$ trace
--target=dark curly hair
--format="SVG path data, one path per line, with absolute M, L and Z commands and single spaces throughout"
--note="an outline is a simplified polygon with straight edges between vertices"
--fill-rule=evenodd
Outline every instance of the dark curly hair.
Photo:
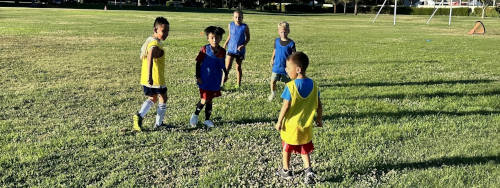
M 221 36 L 222 38 L 222 36 L 225 32 L 226 31 L 222 28 L 217 26 L 210 26 L 206 28 L 205 29 L 204 31 L 207 37 L 209 33 L 212 33 L 216 35 L 217 36 Z
M 154 27 L 155 27 L 161 24 L 168 25 L 169 25 L 169 23 L 167 19 L 163 17 L 157 17 L 154 22 L 153 28 Z

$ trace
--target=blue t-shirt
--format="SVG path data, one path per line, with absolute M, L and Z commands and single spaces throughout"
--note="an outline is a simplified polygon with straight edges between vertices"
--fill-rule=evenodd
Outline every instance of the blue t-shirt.
M 313 88 L 314 84 L 313 85 L 313 80 L 309 78 L 306 78 L 302 79 L 295 79 L 295 83 L 301 97 L 302 96 L 304 98 L 308 97 Z M 281 96 L 281 98 L 291 101 L 291 95 L 288 87 L 286 85 Z M 318 97 L 320 96 L 320 92 L 318 90 Z
M 274 44 L 275 52 L 274 63 L 273 65 L 272 72 L 279 74 L 287 74 L 285 70 L 286 66 L 286 60 L 288 56 L 292 54 L 295 48 L 295 44 L 293 40 L 289 39 L 288 43 L 284 46 L 280 43 L 281 39 L 276 37 L 275 42 L 275 46 Z
M 202 81 L 202 84 L 198 84 L 199 88 L 210 91 L 219 91 L 222 80 L 222 75 L 224 70 L 226 70 L 225 65 L 225 51 L 222 47 L 216 55 L 214 53 L 210 44 L 206 44 L 208 45 L 203 46 L 200 51 L 198 56 L 196 59 L 197 62 L 202 62 L 200 68 L 200 77 Z
M 241 23 L 239 26 L 232 22 L 230 24 L 230 39 L 228 43 L 227 50 L 227 52 L 232 54 L 244 56 L 245 54 L 245 48 L 243 48 L 239 51 L 238 51 L 237 47 L 245 43 L 246 39 L 245 31 L 247 27 L 247 24 Z

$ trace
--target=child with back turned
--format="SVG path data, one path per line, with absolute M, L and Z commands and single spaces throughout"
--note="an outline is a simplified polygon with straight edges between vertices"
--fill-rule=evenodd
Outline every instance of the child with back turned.
M 164 74 L 165 62 L 165 53 L 163 47 L 162 41 L 166 40 L 169 32 L 169 22 L 164 17 L 157 17 L 155 20 L 153 30 L 154 32 L 152 36 L 147 38 L 141 49 L 141 53 L 140 57 L 142 62 L 142 66 L 140 83 L 143 87 L 143 91 L 147 98 L 142 105 L 140 110 L 133 117 L 133 129 L 137 131 L 142 131 L 142 125 L 143 119 L 151 107 L 158 101 L 158 105 L 155 125 L 154 128 L 157 128 L 163 125 L 163 119 L 166 112 L 167 90 Z
M 283 169 L 278 170 L 277 174 L 284 179 L 288 179 L 292 178 L 292 172 L 289 168 L 291 153 L 296 153 L 300 154 L 304 163 L 305 173 L 304 181 L 307 185 L 315 182 L 314 178 L 315 176 L 310 163 L 310 154 L 314 148 L 312 141 L 313 131 L 312 132 L 314 121 L 317 127 L 322 127 L 322 105 L 320 99 L 320 93 L 317 84 L 311 79 L 306 76 L 306 71 L 309 64 L 309 59 L 305 53 L 301 52 L 295 52 L 287 58 L 286 65 L 286 71 L 292 81 L 288 82 L 282 94 L 283 104 L 275 128 L 280 132 L 280 136 L 282 140 Z

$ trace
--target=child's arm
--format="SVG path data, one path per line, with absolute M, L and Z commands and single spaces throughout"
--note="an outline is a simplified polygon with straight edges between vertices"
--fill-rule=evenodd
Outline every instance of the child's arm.
M 228 29 L 229 33 L 228 31 L 228 36 L 224 44 L 224 49 L 227 49 L 227 46 L 231 36 L 230 33 L 231 29 L 230 31 L 230 24 L 228 24 Z
M 201 75 L 201 63 L 203 62 L 197 61 L 196 64 L 196 79 L 198 84 L 202 84 Z
M 285 99 L 284 98 L 283 103 L 279 116 L 278 121 L 275 126 L 276 130 L 278 130 L 278 131 L 282 129 L 282 125 L 284 117 L 286 113 L 290 106 L 290 101 L 289 101 Z
M 149 85 L 153 85 L 152 70 L 154 56 L 154 54 L 159 54 L 162 52 L 158 52 L 158 47 L 153 46 L 149 51 L 147 56 L 147 60 L 148 64 L 147 63 L 148 69 L 148 83 Z
M 248 24 L 245 30 L 245 36 L 246 40 L 242 45 L 238 46 L 238 51 L 242 50 L 240 49 L 243 48 L 249 43 L 250 39 L 250 34 Z
M 204 60 L 206 51 L 205 47 L 203 45 L 200 50 L 195 60 L 196 62 L 195 70 L 195 74 L 196 80 L 198 84 L 202 84 L 201 75 L 201 66 Z
M 225 64 L 222 64 L 221 66 L 224 73 L 224 78 L 223 82 L 225 83 L 228 79 L 228 72 L 225 66 Z
M 275 53 L 275 49 L 273 49 L 273 53 L 271 58 L 270 65 L 272 67 L 274 63 Z
M 322 104 L 320 98 L 318 98 L 318 106 L 316 112 L 317 112 L 316 123 L 317 127 L 321 127 L 323 126 L 322 117 L 322 113 L 323 109 L 322 108 Z

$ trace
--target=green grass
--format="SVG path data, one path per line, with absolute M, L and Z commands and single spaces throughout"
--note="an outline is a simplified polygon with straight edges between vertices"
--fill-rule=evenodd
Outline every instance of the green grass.
M 374 25 L 369 22 L 373 15 L 274 15 L 254 13 L 246 14 L 245 20 L 250 26 L 252 36 L 244 66 L 243 90 L 226 92 L 214 101 L 215 130 L 189 129 L 188 122 L 199 96 L 193 77 L 196 53 L 208 41 L 199 33 L 208 25 L 228 26 L 231 14 L 211 13 L 125 11 L 12 8 L 0 8 L 0 186 L 60 186 L 149 186 L 153 184 L 164 186 L 214 186 L 221 185 L 272 186 L 301 185 L 302 176 L 297 174 L 292 181 L 281 181 L 272 174 L 281 166 L 280 137 L 273 127 L 280 108 L 280 101 L 267 102 L 270 72 L 268 64 L 272 51 L 272 42 L 277 35 L 276 24 L 285 19 L 292 25 L 290 37 L 296 41 L 298 50 L 306 52 L 312 61 L 307 74 L 321 85 L 325 127 L 315 129 L 315 151 L 312 156 L 313 165 L 319 176 L 319 186 L 363 187 L 368 186 L 423 187 L 498 187 L 500 183 L 500 47 L 500 18 L 485 18 L 488 33 L 484 36 L 466 36 L 476 17 L 453 17 L 452 27 L 447 26 L 447 17 L 436 16 L 430 25 L 425 25 L 426 16 L 398 16 L 398 26 L 392 26 L 392 17 L 383 14 Z M 156 16 L 166 16 L 171 23 L 171 31 L 166 43 L 166 73 L 169 97 L 166 123 L 176 128 L 136 133 L 131 131 L 133 113 L 139 109 L 144 99 L 139 81 L 140 72 L 139 51 L 144 39 L 151 35 L 152 22 Z M 155 111 L 154 107 L 146 117 L 145 124 L 149 131 L 152 127 Z M 292 168 L 300 173 L 302 166 L 299 156 L 292 158 Z M 230 84 L 236 81 L 232 70 Z

